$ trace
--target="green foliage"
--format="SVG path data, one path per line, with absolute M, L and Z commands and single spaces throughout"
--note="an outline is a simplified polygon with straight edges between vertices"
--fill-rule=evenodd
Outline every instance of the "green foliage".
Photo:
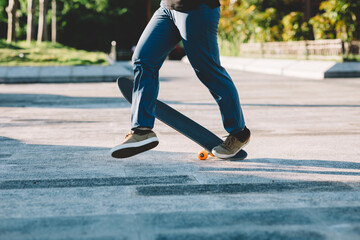
M 323 13 L 317 15 L 310 20 L 310 22 L 314 27 L 314 31 L 315 39 L 335 38 L 339 38 L 345 41 L 355 39 L 360 39 L 360 1 L 348 0 L 328 0 L 321 3 L 320 8 L 323 12 Z
M 238 56 L 240 52 L 240 49 L 241 43 L 239 39 L 223 39 L 219 37 L 218 39 L 219 49 L 221 53 L 222 54 L 226 56 Z
M 326 0 L 321 3 L 316 16 L 307 21 L 304 16 L 304 2 L 297 0 L 221 0 L 222 17 L 219 24 L 219 35 L 222 40 L 236 44 L 247 42 L 289 41 L 320 39 L 329 39 L 340 38 L 345 41 L 360 39 L 360 1 L 348 0 Z
M 291 13 L 283 17 L 282 21 L 283 29 L 282 37 L 283 41 L 295 41 L 311 39 L 312 38 L 311 31 L 309 24 L 305 21 L 304 14 L 300 12 L 291 12 Z
M 8 2 L 8 0 L 0 0 L 0 38 L 6 38 L 7 30 L 7 14 L 5 9 L 6 9 Z
M 229 41 L 233 38 L 240 39 L 240 42 L 256 42 L 277 41 L 281 41 L 283 36 L 282 37 L 283 29 L 282 18 L 291 12 L 291 10 L 299 8 L 298 2 L 286 0 L 228 0 L 222 0 L 221 3 L 222 17 L 219 26 L 219 33 L 220 37 Z
M 107 64 L 106 58 L 106 54 L 99 52 L 88 52 L 81 50 L 77 50 L 72 48 L 66 47 L 59 43 L 55 44 L 48 42 L 44 42 L 40 44 L 33 42 L 29 44 L 24 41 L 10 44 L 6 43 L 5 40 L 0 40 L 0 65 L 5 66 L 22 66 L 59 65 L 79 65 L 100 64 L 102 65 Z
M 253 31 L 254 35 L 254 38 L 253 38 L 255 42 L 263 42 L 280 40 L 281 38 L 280 34 L 281 30 L 281 26 L 279 26 L 280 20 L 280 18 L 275 8 L 267 8 L 262 12 L 258 12 L 258 13 L 254 15 L 254 27 Z
M 64 44 L 82 49 L 93 50 L 110 51 L 110 45 L 111 41 L 116 40 L 118 49 L 129 49 L 136 44 L 140 35 L 147 24 L 146 13 L 146 0 L 60 0 L 64 4 L 60 7 L 61 11 L 58 18 L 59 26 L 59 41 Z M 153 12 L 159 7 L 160 0 L 152 1 Z
M 333 23 L 331 21 L 328 17 L 319 15 L 317 15 L 312 18 L 311 18 L 309 22 L 313 26 L 314 32 L 314 37 L 316 40 L 321 39 L 332 39 L 336 38 L 336 34 Z
M 3 51 L 1 50 L 2 48 L 13 49 L 23 49 L 15 44 L 9 43 L 8 43 L 4 40 L 2 40 L 0 39 L 0 51 Z
M 124 48 L 129 49 L 136 44 L 139 37 L 147 22 L 146 15 L 146 0 L 56 0 L 57 4 L 57 40 L 66 45 L 81 49 L 91 50 L 110 51 L 110 44 L 113 40 L 117 41 L 118 49 Z M 27 11 L 27 0 L 20 0 L 20 8 L 17 13 L 18 19 L 17 39 L 26 39 Z M 8 4 L 8 0 L 0 0 L 0 38 L 5 39 L 7 32 L 7 15 L 5 8 Z M 51 0 L 49 0 L 47 21 L 48 23 L 48 32 L 50 37 L 51 19 Z M 34 16 L 35 26 L 34 32 L 37 33 L 38 13 L 38 0 L 35 0 L 37 9 Z M 155 11 L 159 7 L 160 0 L 152 0 L 152 10 Z

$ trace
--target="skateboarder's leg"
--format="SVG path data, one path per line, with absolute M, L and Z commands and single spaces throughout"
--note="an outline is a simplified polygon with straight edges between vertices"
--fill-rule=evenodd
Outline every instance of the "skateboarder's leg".
M 205 5 L 201 5 L 199 9 L 185 13 L 175 11 L 174 14 L 177 26 L 180 32 L 188 58 L 198 77 L 207 87 L 215 99 L 219 106 L 225 130 L 230 134 L 225 143 L 213 149 L 213 152 L 216 156 L 224 158 L 231 157 L 235 155 L 248 143 L 250 135 L 250 131 L 246 128 L 237 90 L 231 78 L 224 68 L 220 65 L 219 53 L 217 39 L 217 29 L 220 16 L 220 8 L 212 9 Z
M 188 58 L 198 77 L 207 87 L 219 105 L 223 120 L 224 128 L 230 133 L 235 133 L 242 130 L 245 126 L 244 118 L 240 104 L 237 90 L 232 80 L 224 68 L 220 64 L 217 40 L 217 29 L 220 12 L 219 8 L 212 9 L 203 4 L 199 9 L 187 13 L 175 12 L 176 23 L 181 35 Z
M 169 53 L 181 39 L 178 30 L 168 15 L 169 11 L 162 5 L 153 16 L 140 38 L 132 58 L 134 71 L 134 85 L 132 105 L 132 115 L 131 128 L 145 127 L 152 128 L 154 124 L 155 116 L 155 104 L 157 99 L 159 86 L 158 72 L 164 61 Z
M 155 104 L 157 99 L 159 84 L 158 73 L 160 68 L 168 54 L 176 45 L 181 39 L 178 30 L 168 15 L 169 11 L 162 5 L 153 16 L 143 33 L 138 43 L 133 56 L 134 80 L 134 86 L 132 98 L 132 106 L 131 127 L 132 131 L 126 136 L 124 141 L 119 145 L 115 146 L 111 151 L 112 157 L 121 158 L 129 157 L 148 150 L 158 145 L 158 140 L 155 133 L 151 129 L 153 128 L 155 117 Z

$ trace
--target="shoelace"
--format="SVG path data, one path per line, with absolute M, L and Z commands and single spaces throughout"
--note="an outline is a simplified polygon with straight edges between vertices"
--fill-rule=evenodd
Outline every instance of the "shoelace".
M 131 131 L 127 134 L 126 133 L 125 139 L 134 133 Z
M 222 145 L 224 148 L 229 149 L 230 149 L 233 143 L 234 143 L 236 139 L 234 136 L 230 136 L 230 134 L 226 139 Z

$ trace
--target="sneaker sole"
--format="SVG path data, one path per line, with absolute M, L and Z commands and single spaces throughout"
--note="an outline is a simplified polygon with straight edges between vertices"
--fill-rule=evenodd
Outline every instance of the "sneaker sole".
M 153 137 L 140 142 L 133 143 L 115 146 L 111 151 L 111 156 L 115 158 L 127 158 L 138 154 L 149 150 L 156 147 L 159 143 L 158 139 L 155 137 Z
M 231 158 L 235 156 L 248 144 L 250 140 L 248 140 L 236 153 L 229 155 L 225 155 L 217 153 L 213 151 L 212 150 L 212 154 L 219 158 L 226 159 Z

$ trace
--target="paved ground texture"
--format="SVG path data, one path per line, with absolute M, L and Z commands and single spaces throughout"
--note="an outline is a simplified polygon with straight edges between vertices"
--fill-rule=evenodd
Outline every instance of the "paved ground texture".
M 249 155 L 245 161 L 227 161 L 214 158 L 206 161 L 197 160 L 197 152 L 202 148 L 157 120 L 155 129 L 161 141 L 156 149 L 128 159 L 119 160 L 109 157 L 110 148 L 119 143 L 129 130 L 130 106 L 121 96 L 114 83 L 18 84 L 0 86 L 0 239 L 4 240 L 127 239 L 208 239 L 360 239 L 360 79 L 313 80 L 230 71 L 239 91 L 248 127 L 252 130 L 252 140 L 246 149 Z M 179 62 L 167 62 L 162 69 L 159 98 L 221 136 L 225 136 L 218 109 L 210 95 L 197 79 L 189 65 Z

